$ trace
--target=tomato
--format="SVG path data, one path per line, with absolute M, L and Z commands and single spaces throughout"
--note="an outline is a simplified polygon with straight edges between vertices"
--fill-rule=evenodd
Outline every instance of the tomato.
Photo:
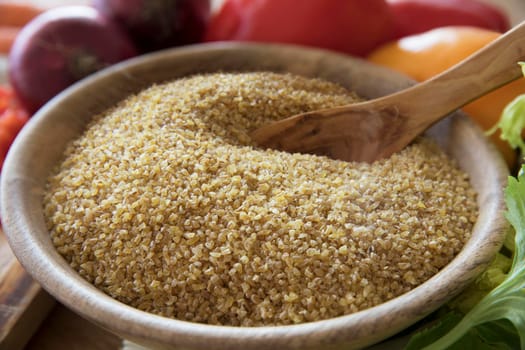
M 20 105 L 12 90 L 8 88 L 0 86 L 0 169 L 1 169 L 6 155 L 10 147 L 16 136 L 29 119 L 29 115 Z
M 13 92 L 9 89 L 5 87 L 0 86 L 0 113 L 3 113 L 8 107 L 12 102 L 13 96 Z
M 423 32 L 440 27 L 457 25 L 478 27 L 500 32 L 504 32 L 510 28 L 509 20 L 503 12 L 490 4 L 475 0 L 387 0 L 393 15 L 395 30 L 395 37 L 398 38 Z
M 471 27 L 446 27 L 431 30 L 427 32 L 406 37 L 386 44 L 373 51 L 368 57 L 371 62 L 389 67 L 393 69 L 404 73 L 418 81 L 424 81 L 438 74 L 472 54 L 500 36 L 500 33 L 484 29 Z M 525 93 L 525 79 L 520 79 L 504 86 L 474 101 L 463 107 L 464 111 L 484 129 L 488 129 L 497 123 L 505 106 L 513 100 L 518 95 Z M 505 141 L 501 140 L 498 132 L 490 137 L 498 147 L 510 167 L 516 163 L 516 154 Z
M 392 26 L 392 18 L 385 0 L 310 0 L 306 1 L 298 0 L 226 0 L 216 15 L 211 19 L 205 35 L 205 41 L 231 40 L 287 43 L 319 47 L 356 55 L 364 55 L 380 44 L 391 38 Z

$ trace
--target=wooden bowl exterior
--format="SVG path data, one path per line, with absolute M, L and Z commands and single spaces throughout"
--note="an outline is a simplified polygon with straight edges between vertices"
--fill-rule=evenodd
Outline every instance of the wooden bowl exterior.
M 359 348 L 387 338 L 424 317 L 458 293 L 484 269 L 501 246 L 507 226 L 504 216 L 503 190 L 508 171 L 498 152 L 486 139 L 479 128 L 459 112 L 433 127 L 430 132 L 470 176 L 472 184 L 477 191 L 480 213 L 471 238 L 458 256 L 438 274 L 410 292 L 378 306 L 357 313 L 328 320 L 289 326 L 245 328 L 213 326 L 170 319 L 143 312 L 125 305 L 104 294 L 80 277 L 54 249 L 45 226 L 41 202 L 47 176 L 60 158 L 67 143 L 80 134 L 91 117 L 150 84 L 202 72 L 267 70 L 292 73 L 335 81 L 367 98 L 378 97 L 412 85 L 411 81 L 397 74 L 350 57 L 319 50 L 277 45 L 221 43 L 198 45 L 156 53 L 130 60 L 98 73 L 68 89 L 50 102 L 37 113 L 15 141 L 4 166 L 1 182 L 2 221 L 11 246 L 17 257 L 33 277 L 58 300 L 76 312 L 115 333 L 134 342 L 155 348 L 214 349 L 304 349 Z

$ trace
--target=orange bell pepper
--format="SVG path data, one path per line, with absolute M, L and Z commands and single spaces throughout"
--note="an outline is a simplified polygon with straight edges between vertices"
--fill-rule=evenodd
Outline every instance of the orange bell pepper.
M 442 72 L 480 49 L 500 36 L 500 33 L 484 29 L 471 27 L 442 27 L 419 34 L 406 37 L 386 44 L 373 51 L 368 57 L 371 62 L 385 66 L 404 73 L 417 81 L 424 81 Z M 486 131 L 497 123 L 505 106 L 513 100 L 518 95 L 525 93 L 525 79 L 520 79 L 504 86 L 463 107 L 464 111 Z M 508 165 L 514 167 L 517 157 L 516 152 L 504 141 L 500 139 L 499 132 L 492 135 L 491 138 L 501 152 Z

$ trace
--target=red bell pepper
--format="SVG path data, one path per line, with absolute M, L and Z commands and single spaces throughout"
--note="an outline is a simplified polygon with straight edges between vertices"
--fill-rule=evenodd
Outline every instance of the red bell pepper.
M 498 8 L 492 5 L 476 0 L 387 0 L 394 22 L 394 37 L 397 38 L 420 33 L 439 27 L 450 26 L 473 26 L 500 32 L 504 32 L 510 28 L 509 18 Z
M 205 37 L 205 41 L 232 40 L 287 43 L 319 47 L 356 55 L 364 55 L 380 44 L 389 39 L 392 31 L 392 22 L 391 15 L 385 0 L 234 0 L 225 0 L 219 12 L 211 19 Z

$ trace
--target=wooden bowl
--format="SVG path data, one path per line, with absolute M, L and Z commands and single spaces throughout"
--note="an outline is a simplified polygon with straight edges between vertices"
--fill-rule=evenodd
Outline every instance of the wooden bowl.
M 201 72 L 267 70 L 319 77 L 340 83 L 369 99 L 412 85 L 407 78 L 357 59 L 324 51 L 289 46 L 228 43 L 199 45 L 161 52 L 133 59 L 100 72 L 65 91 L 40 110 L 27 125 L 16 140 L 4 165 L 1 186 L 2 221 L 12 249 L 25 268 L 55 298 L 82 316 L 127 339 L 153 348 L 216 349 L 286 349 L 335 348 L 343 345 L 347 349 L 362 347 L 383 340 L 426 316 L 459 292 L 481 272 L 500 248 L 505 234 L 506 222 L 503 216 L 503 187 L 509 172 L 499 154 L 474 124 L 460 113 L 456 113 L 431 129 L 430 133 L 470 176 L 473 187 L 477 190 L 480 213 L 471 238 L 457 257 L 431 279 L 409 292 L 375 307 L 342 317 L 297 325 L 245 328 L 205 325 L 166 318 L 143 312 L 123 304 L 102 293 L 79 276 L 54 249 L 44 222 L 42 198 L 46 178 L 61 156 L 67 143 L 81 133 L 90 118 L 128 95 L 153 83 Z

